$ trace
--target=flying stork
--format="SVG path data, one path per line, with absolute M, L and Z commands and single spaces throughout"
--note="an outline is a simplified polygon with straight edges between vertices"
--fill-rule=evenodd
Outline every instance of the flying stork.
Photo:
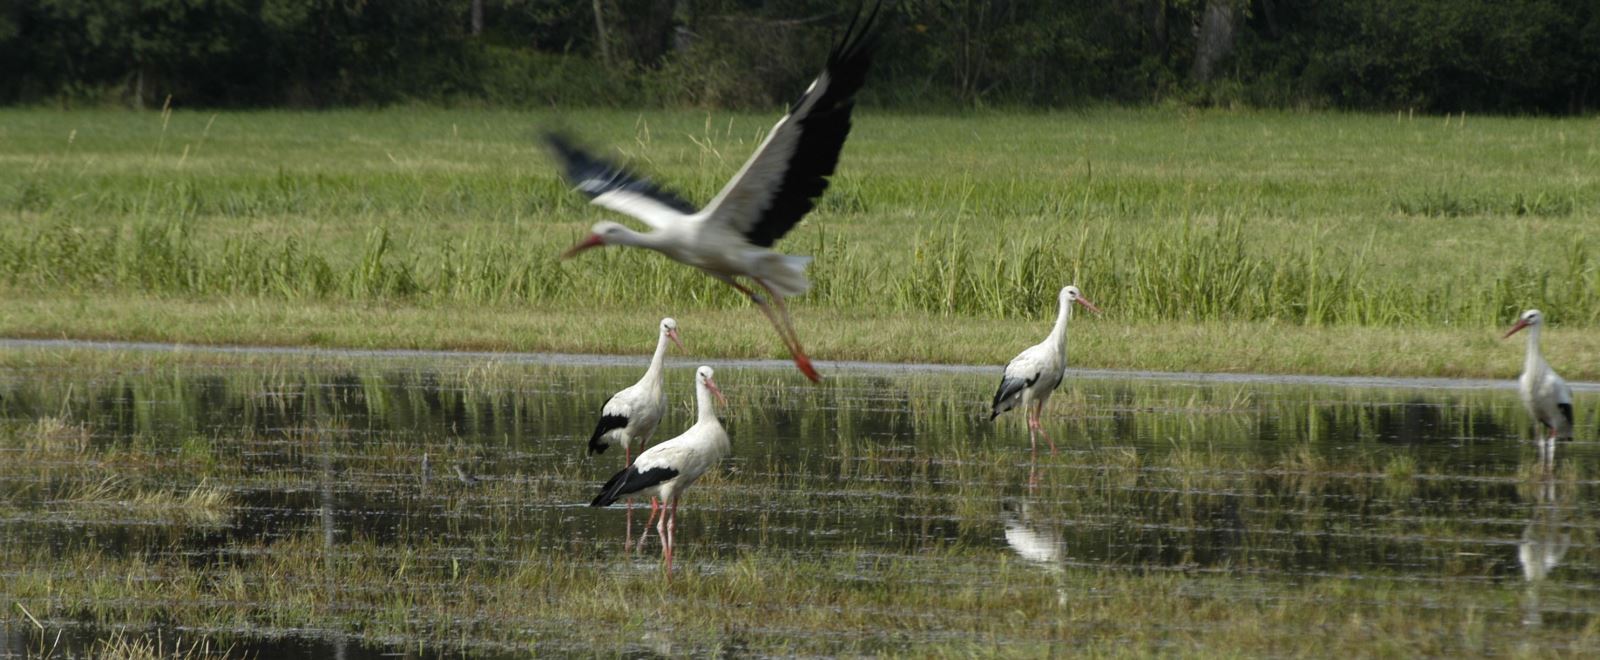
M 652 249 L 729 284 L 750 298 L 777 329 L 798 368 L 813 382 L 821 379 L 802 348 L 783 299 L 804 293 L 810 286 L 804 270 L 811 257 L 785 255 L 772 250 L 774 243 L 788 233 L 813 207 L 830 182 L 849 131 L 856 94 L 864 82 L 879 35 L 877 24 L 879 6 L 868 14 L 856 16 L 830 54 L 824 70 L 790 108 L 740 170 L 709 203 L 699 210 L 680 196 L 624 168 L 582 150 L 569 137 L 553 132 L 545 136 L 575 188 L 591 198 L 592 203 L 635 218 L 652 228 L 642 233 L 606 220 L 593 225 L 590 235 L 562 253 L 563 260 L 595 246 L 622 245 Z M 753 281 L 754 287 L 739 283 L 738 277 Z

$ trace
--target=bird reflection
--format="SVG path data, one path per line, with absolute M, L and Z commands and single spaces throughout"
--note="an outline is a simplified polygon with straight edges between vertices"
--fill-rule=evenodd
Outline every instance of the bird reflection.
M 1572 544 L 1572 538 L 1565 522 L 1565 506 L 1562 489 L 1557 478 L 1549 471 L 1543 470 L 1537 480 L 1529 485 L 1534 499 L 1531 522 L 1524 528 L 1518 546 L 1518 560 L 1527 583 L 1523 600 L 1523 625 L 1538 626 L 1542 624 L 1539 596 L 1539 587 L 1552 571 L 1559 566 Z
M 1004 527 L 1004 538 L 1010 548 L 1025 560 L 1054 568 L 1059 569 L 1065 553 L 1059 524 L 1045 516 L 1036 514 L 1036 503 L 1027 498 L 1008 498 L 1002 502 L 1002 520 Z

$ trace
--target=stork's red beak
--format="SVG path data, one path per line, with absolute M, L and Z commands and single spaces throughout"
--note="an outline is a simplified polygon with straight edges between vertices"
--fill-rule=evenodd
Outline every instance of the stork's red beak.
M 680 342 L 677 328 L 670 328 L 667 332 L 667 337 L 683 351 L 687 350 L 685 346 Z
M 1103 313 L 1102 311 L 1090 301 L 1080 294 L 1076 299 L 1076 302 L 1082 305 L 1091 311 L 1097 314 Z
M 720 389 L 711 378 L 707 378 L 706 383 L 709 390 L 716 396 L 718 400 L 723 406 L 727 406 L 727 401 Z
M 559 258 L 563 260 L 570 258 L 581 252 L 592 248 L 605 246 L 600 234 L 591 234 L 578 243 L 569 248 L 561 254 Z
M 1531 324 L 1525 319 L 1519 319 L 1517 323 L 1514 325 L 1503 335 L 1502 339 L 1508 338 Z

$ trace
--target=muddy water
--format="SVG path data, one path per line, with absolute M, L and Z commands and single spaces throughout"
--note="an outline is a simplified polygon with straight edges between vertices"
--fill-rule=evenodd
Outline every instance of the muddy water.
M 717 376 L 731 403 L 721 414 L 733 439 L 733 456 L 687 496 L 679 525 L 680 559 L 712 573 L 749 550 L 781 550 L 801 562 L 867 557 L 918 558 L 935 577 L 942 557 L 991 553 L 1051 571 L 1108 569 L 1238 576 L 1239 598 L 1250 598 L 1252 582 L 1354 578 L 1393 583 L 1444 583 L 1508 594 L 1505 613 L 1524 629 L 1580 630 L 1600 613 L 1595 415 L 1580 414 L 1580 441 L 1562 444 L 1553 472 L 1540 468 L 1513 391 L 1481 388 L 1322 386 L 1290 383 L 1088 378 L 1069 383 L 1051 404 L 1046 425 L 1059 450 L 1030 455 L 1026 428 L 1015 413 L 991 424 L 985 411 L 994 373 L 836 370 L 822 386 L 807 385 L 787 370 L 724 366 Z M 277 546 L 308 542 L 330 553 L 402 552 L 423 546 L 418 562 L 474 567 L 547 560 L 606 562 L 625 532 L 623 511 L 582 506 L 623 458 L 584 456 L 585 441 L 606 396 L 636 379 L 641 368 L 606 361 L 521 364 L 473 358 L 383 356 L 302 361 L 286 356 L 272 361 L 153 362 L 143 367 L 19 366 L 0 371 L 0 420 L 12 430 L 0 448 L 0 546 L 6 557 L 73 557 L 46 570 L 66 581 L 84 571 L 84 557 L 184 566 L 200 577 L 194 592 L 250 614 L 225 622 L 169 621 L 142 613 L 163 604 L 143 589 L 107 614 L 78 603 L 0 593 L 10 611 L 0 634 L 0 654 L 88 653 L 114 630 L 196 637 L 266 657 L 350 657 L 467 652 L 480 656 L 584 649 L 559 622 L 528 621 L 527 640 L 476 635 L 471 623 L 417 622 L 414 635 L 363 633 L 364 612 L 314 625 L 274 613 L 247 588 L 224 600 L 210 581 L 242 572 L 247 583 Z M 657 441 L 692 422 L 691 364 L 680 363 L 668 373 L 672 409 Z M 141 493 L 191 493 L 199 490 L 225 494 L 221 507 L 129 504 Z M 40 571 L 31 566 L 0 565 L 0 581 Z M 847 568 L 863 581 L 886 579 L 858 561 Z M 49 612 L 35 625 L 14 603 Z

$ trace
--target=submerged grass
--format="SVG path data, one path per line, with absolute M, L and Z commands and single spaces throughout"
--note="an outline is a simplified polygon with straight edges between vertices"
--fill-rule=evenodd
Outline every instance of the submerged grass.
M 13 580 L 10 592 L 43 618 L 68 616 L 136 626 L 178 620 L 197 630 L 361 628 L 366 639 L 422 639 L 431 645 L 493 648 L 523 643 L 528 651 L 553 650 L 539 638 L 596 650 L 627 652 L 643 646 L 658 653 L 799 653 L 1034 654 L 1067 648 L 1096 654 L 1321 655 L 1329 652 L 1448 655 L 1516 652 L 1518 594 L 1508 590 L 1465 589 L 1403 580 L 1328 577 L 1289 583 L 1260 579 L 1243 591 L 1233 576 L 1077 568 L 1054 572 L 1002 555 L 957 550 L 936 558 L 844 553 L 824 561 L 795 559 L 779 551 L 753 550 L 711 565 L 686 549 L 684 570 L 669 581 L 648 567 L 540 555 L 493 563 L 447 559 L 454 550 L 423 545 L 399 551 L 358 540 L 329 552 L 320 538 L 307 535 L 248 550 L 255 559 L 228 567 L 195 568 L 184 563 L 78 555 L 58 558 L 80 567 L 81 579 L 59 583 L 38 568 L 24 568 Z M 1541 636 L 1540 652 L 1579 657 L 1600 651 L 1600 623 Z M 47 558 L 9 552 L 21 567 L 37 566 Z
M 1512 442 L 1522 414 L 1507 391 L 1414 392 L 1086 381 L 1045 420 L 1063 451 L 1029 460 L 1019 418 L 988 423 L 975 376 L 860 376 L 800 387 L 771 371 L 720 369 L 735 453 L 686 498 L 677 575 L 665 580 L 652 548 L 636 558 L 617 553 L 622 513 L 581 506 L 618 457 L 582 458 L 582 442 L 605 395 L 637 375 L 634 368 L 339 358 L 307 371 L 291 356 L 246 356 L 233 365 L 205 356 L 4 356 L 0 387 L 0 557 L 6 594 L 48 625 L 213 634 L 219 645 L 294 631 L 429 651 L 707 655 L 1287 655 L 1591 655 L 1600 649 L 1600 624 L 1591 603 L 1596 548 L 1594 446 L 1573 442 L 1555 476 L 1531 473 L 1533 449 Z M 1544 584 L 1522 583 L 1517 547 L 1538 537 L 1540 516 L 1568 547 Z M 164 510 L 212 491 L 230 494 L 225 526 Z M 102 516 L 102 504 L 151 491 L 159 505 Z M 1012 546 L 1012 534 L 1042 539 L 1054 554 Z M 470 464 L 480 480 L 463 485 L 447 471 L 455 463 Z M 665 424 L 681 429 L 692 411 L 676 406 Z M 673 401 L 683 401 L 689 382 L 670 379 Z M 1527 610 L 1547 617 L 1542 628 L 1522 624 Z M 431 482 L 419 461 L 432 456 Z
M 210 458 L 210 439 L 200 451 L 186 451 L 196 443 L 181 446 L 175 456 L 163 456 L 166 438 L 113 442 L 96 441 L 88 424 L 55 417 L 41 417 L 28 424 L 0 423 L 0 456 L 6 457 L 7 469 L 0 469 L 0 476 L 11 477 L 0 484 L 0 513 L 27 514 L 41 518 L 64 516 L 86 522 L 147 521 L 181 527 L 223 524 L 234 509 L 233 492 L 210 481 L 213 476 L 234 477 L 232 470 L 221 470 Z M 185 485 L 198 477 L 198 484 Z
M 1105 320 L 1144 329 L 1138 341 L 1162 350 L 1128 350 L 1106 360 L 1108 367 L 1218 370 L 1256 357 L 1249 345 L 1224 346 L 1214 358 L 1185 341 L 1186 328 L 1224 326 L 1312 354 L 1249 365 L 1267 371 L 1377 372 L 1311 349 L 1300 333 L 1317 328 L 1384 328 L 1451 337 L 1446 356 L 1528 307 L 1541 307 L 1556 324 L 1588 329 L 1600 323 L 1600 128 L 1586 120 L 1486 119 L 1469 127 L 1362 115 L 1099 110 L 1081 114 L 984 114 L 960 117 L 866 115 L 850 140 L 838 179 L 813 216 L 781 245 L 786 251 L 815 256 L 812 293 L 796 301 L 799 318 L 826 320 L 805 335 L 817 356 L 896 360 L 989 361 L 990 339 L 961 329 L 996 322 L 1037 335 L 1061 284 L 1076 283 L 1109 312 Z M 655 255 L 608 249 L 562 264 L 554 256 L 590 223 L 607 215 L 567 189 L 537 145 L 531 127 L 557 120 L 545 115 L 456 111 L 192 114 L 66 113 L 4 110 L 0 148 L 0 220 L 0 285 L 36 311 L 7 317 L 0 333 L 28 335 L 453 348 L 472 344 L 452 328 L 464 313 L 504 317 L 524 312 L 586 328 L 561 341 L 503 333 L 494 342 L 541 350 L 615 351 L 626 345 L 642 301 L 656 313 L 684 316 L 739 311 L 756 323 L 696 349 L 718 355 L 771 354 L 777 345 L 733 291 Z M 597 112 L 558 120 L 597 136 L 693 199 L 707 200 L 755 145 L 770 116 Z M 840 321 L 888 317 L 927 328 L 913 337 L 886 336 L 882 326 L 856 332 Z M 417 316 L 418 324 L 377 327 L 337 311 L 351 306 Z M 1395 374 L 1461 374 L 1434 358 L 1395 365 Z M 279 317 L 275 324 L 209 323 L 242 307 Z M 135 296 L 147 319 L 96 314 Z

